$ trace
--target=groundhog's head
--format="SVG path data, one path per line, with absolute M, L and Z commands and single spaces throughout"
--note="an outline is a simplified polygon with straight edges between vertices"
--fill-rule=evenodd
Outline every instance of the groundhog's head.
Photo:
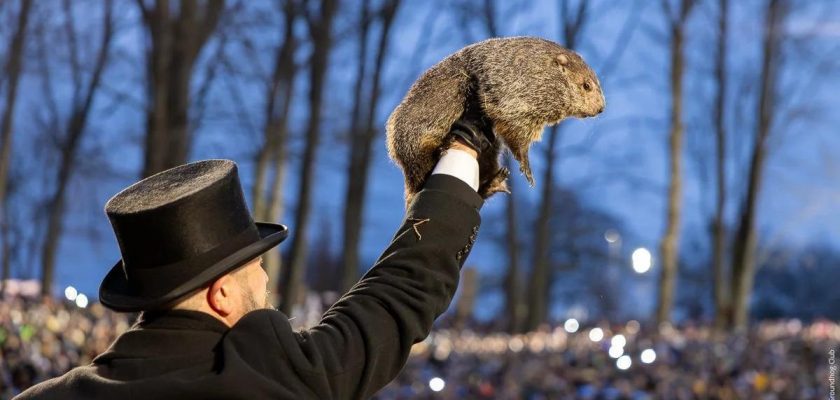
M 599 81 L 595 74 L 578 54 L 564 49 L 551 57 L 552 66 L 556 71 L 558 78 L 550 79 L 545 83 L 550 90 L 555 90 L 562 95 L 557 97 L 559 101 L 556 108 L 551 116 L 563 118 L 566 116 L 556 112 L 563 109 L 567 115 L 581 118 L 592 117 L 603 112 L 605 105 L 605 101 Z

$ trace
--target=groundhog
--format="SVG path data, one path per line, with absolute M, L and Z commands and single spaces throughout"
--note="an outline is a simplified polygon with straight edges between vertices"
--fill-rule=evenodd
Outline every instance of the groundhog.
M 478 110 L 484 120 L 488 121 L 496 137 L 493 150 L 482 152 L 479 158 L 481 182 L 478 193 L 486 198 L 497 192 L 508 192 L 506 180 L 510 172 L 500 166 L 499 156 L 504 144 L 519 163 L 521 172 L 533 187 L 534 183 L 527 153 L 532 142 L 540 140 L 544 127 L 553 125 L 570 116 L 582 118 L 595 116 L 604 110 L 605 100 L 597 76 L 578 54 L 551 41 L 534 37 L 512 37 L 485 40 L 468 46 L 449 56 L 423 73 L 389 117 L 386 127 L 386 139 L 389 155 L 404 171 L 406 205 L 419 190 L 438 159 L 452 125 L 463 113 Z

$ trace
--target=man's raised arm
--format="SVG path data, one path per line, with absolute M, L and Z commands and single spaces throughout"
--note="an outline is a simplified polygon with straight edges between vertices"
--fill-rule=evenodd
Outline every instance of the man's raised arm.
M 271 318 L 275 333 L 294 371 L 275 371 L 288 379 L 291 372 L 311 389 L 313 397 L 337 399 L 360 399 L 370 397 L 396 377 L 406 362 L 413 344 L 423 340 L 429 333 L 435 319 L 447 309 L 457 288 L 460 270 L 475 241 L 480 222 L 479 210 L 484 200 L 475 192 L 478 185 L 478 165 L 471 149 L 456 142 L 443 155 L 421 191 L 411 201 L 402 224 L 390 244 L 375 264 L 355 286 L 326 312 L 318 325 L 306 331 L 293 332 L 288 322 L 280 318 Z M 248 315 L 242 320 L 247 325 Z

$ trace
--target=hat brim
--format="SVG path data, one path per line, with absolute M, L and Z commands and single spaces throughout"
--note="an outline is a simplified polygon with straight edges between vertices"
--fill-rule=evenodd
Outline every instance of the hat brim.
M 148 311 L 163 308 L 183 296 L 201 287 L 214 279 L 243 265 L 276 246 L 288 237 L 288 230 L 286 226 L 279 224 L 256 222 L 260 239 L 232 253 L 228 256 L 208 267 L 187 281 L 179 284 L 162 295 L 151 296 L 134 293 L 123 271 L 121 259 L 111 269 L 101 283 L 99 293 L 99 300 L 106 307 L 115 311 L 126 312 Z

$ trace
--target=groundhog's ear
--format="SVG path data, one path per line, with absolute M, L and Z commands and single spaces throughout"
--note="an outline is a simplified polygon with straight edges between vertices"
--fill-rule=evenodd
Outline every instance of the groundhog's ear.
M 559 68 L 564 71 L 566 70 L 566 65 L 570 64 L 569 63 L 569 57 L 564 54 L 561 54 L 551 60 L 552 64 L 554 64 L 555 67 Z

